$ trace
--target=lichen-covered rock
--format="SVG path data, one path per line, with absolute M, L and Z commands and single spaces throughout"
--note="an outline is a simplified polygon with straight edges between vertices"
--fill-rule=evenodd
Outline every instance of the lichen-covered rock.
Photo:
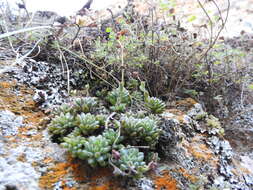
M 23 117 L 21 116 L 17 116 L 13 113 L 7 110 L 5 111 L 0 111 L 0 130 L 3 136 L 10 136 L 17 135 L 18 133 L 18 129 L 23 126 Z
M 194 119 L 199 120 L 204 119 L 206 117 L 207 113 L 204 111 L 202 106 L 200 105 L 202 104 L 196 103 L 192 105 L 194 106 L 187 112 L 187 115 Z
M 9 188 L 7 186 L 15 188 L 13 189 L 28 190 L 37 190 L 39 189 L 38 180 L 40 176 L 39 175 L 35 170 L 32 165 L 28 163 L 24 163 L 11 158 L 7 159 L 0 157 L 0 190 L 4 190 Z
M 136 183 L 137 183 L 137 188 L 138 186 L 139 190 L 154 190 L 155 188 L 155 186 L 152 180 L 144 177 L 144 178 L 139 179 Z

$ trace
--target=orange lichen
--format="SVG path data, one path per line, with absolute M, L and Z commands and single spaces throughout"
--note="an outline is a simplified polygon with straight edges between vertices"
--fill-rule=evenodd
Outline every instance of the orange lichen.
M 118 185 L 117 181 L 113 180 L 113 174 L 111 169 L 109 168 L 100 168 L 90 176 L 91 186 L 89 189 L 90 190 L 118 190 L 122 188 L 119 188 L 119 183 Z
M 88 189 L 91 190 L 119 190 L 118 183 L 113 180 L 112 181 L 113 175 L 112 170 L 109 168 L 96 168 L 91 170 L 91 169 L 87 167 L 83 161 L 77 160 L 68 155 L 67 159 L 73 175 L 74 179 L 79 182 L 90 181 Z
M 32 99 L 34 93 L 33 90 L 32 90 L 25 86 L 17 83 L 16 81 L 0 81 L 0 110 L 9 110 L 16 114 L 17 115 L 21 115 L 24 119 L 23 123 L 24 121 L 25 126 L 19 127 L 19 133 L 16 137 L 20 139 L 29 138 L 29 141 L 37 141 L 41 139 L 43 135 L 39 134 L 31 135 L 26 135 L 29 130 L 37 130 L 37 128 L 41 121 L 45 116 L 45 114 L 37 108 L 36 104 Z M 16 143 L 18 142 L 17 140 Z
M 189 171 L 188 173 L 184 168 L 180 168 L 179 170 L 178 168 L 178 172 L 180 172 L 185 178 L 189 180 L 193 183 L 196 183 L 198 179 L 197 178 L 197 177 L 190 174 L 189 175 Z
M 84 168 L 80 163 L 71 163 L 72 173 L 73 171 L 74 179 L 77 181 L 81 181 L 79 182 L 86 180 L 87 180 L 87 174 Z
M 55 183 L 59 181 L 67 174 L 68 170 L 68 169 L 70 165 L 69 163 L 59 163 L 54 166 L 54 167 L 50 169 L 50 171 L 43 176 L 40 177 L 39 184 L 40 188 L 48 189 L 52 188 Z
M 200 144 L 196 146 L 190 146 L 189 149 L 192 154 L 195 158 L 200 159 L 207 161 L 211 159 L 213 155 L 210 151 L 205 144 Z
M 47 164 L 53 162 L 53 159 L 49 157 L 47 159 L 46 157 L 43 161 L 43 163 Z
M 166 114 L 166 112 L 171 113 L 175 115 L 183 115 L 184 113 L 180 110 L 176 109 L 172 108 L 174 109 L 166 109 L 165 112 Z
M 193 99 L 191 98 L 187 98 L 182 100 L 176 101 L 175 105 L 178 107 L 181 107 L 182 106 L 189 109 L 190 108 L 194 106 L 194 104 L 198 103 Z
M 93 186 L 88 189 L 90 190 L 111 190 L 112 187 L 111 186 L 110 182 L 107 182 L 101 185 Z
M 12 81 L 8 82 L 0 82 L 0 110 L 9 110 L 15 113 L 15 114 L 24 116 L 25 120 L 25 123 L 31 123 L 35 124 L 39 123 L 42 117 L 44 117 L 44 116 L 43 112 L 39 111 L 35 103 L 32 99 L 33 93 L 33 91 L 22 85 L 18 85 L 15 81 Z M 16 91 L 13 91 L 15 87 Z
M 14 85 L 10 83 L 5 81 L 1 81 L 0 84 L 0 88 L 10 88 Z
M 217 167 L 218 163 L 218 159 L 215 155 L 213 151 L 207 145 L 203 143 L 203 138 L 205 138 L 204 136 L 200 135 L 196 135 L 192 140 L 192 142 L 183 141 L 182 144 L 188 151 L 187 152 L 193 156 L 195 158 L 200 161 L 208 162 L 208 163 L 214 167 Z
M 156 186 L 156 190 L 175 190 L 179 189 L 177 187 L 177 183 L 175 179 L 174 179 L 170 176 L 168 171 L 167 171 L 165 172 L 164 172 L 162 176 L 155 177 L 154 182 Z
M 163 113 L 165 113 L 167 113 L 165 112 L 170 113 L 174 115 L 170 115 L 166 116 L 166 114 L 165 115 L 164 117 L 170 119 L 172 118 L 177 120 L 181 123 L 187 123 L 187 120 L 185 119 L 185 115 L 181 110 L 175 109 L 168 109 Z

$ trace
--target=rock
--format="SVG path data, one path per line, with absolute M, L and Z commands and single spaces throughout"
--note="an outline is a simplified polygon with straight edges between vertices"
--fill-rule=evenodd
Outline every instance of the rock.
M 8 188 L 13 188 L 18 187 L 18 189 L 23 190 L 38 190 L 39 188 L 38 183 L 39 175 L 30 164 L 21 162 L 14 159 L 11 162 L 10 159 L 5 159 L 0 157 L 0 190 L 5 190 Z
M 187 112 L 187 115 L 194 119 L 199 120 L 200 120 L 206 117 L 207 114 L 203 109 L 201 105 L 202 104 L 197 103 L 195 104 L 194 104 L 192 108 Z
M 13 113 L 7 110 L 8 111 L 0 111 L 0 129 L 2 133 L 3 136 L 13 136 L 17 135 L 18 131 L 18 128 L 23 126 L 23 117 L 21 116 L 17 116 Z
M 153 181 L 147 178 L 140 178 L 142 179 L 138 180 L 137 185 L 140 190 L 154 190 L 154 185 Z

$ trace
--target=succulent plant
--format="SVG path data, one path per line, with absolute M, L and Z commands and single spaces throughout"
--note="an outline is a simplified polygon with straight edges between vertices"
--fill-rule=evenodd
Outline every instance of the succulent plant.
M 85 135 L 91 134 L 92 132 L 99 128 L 99 121 L 96 120 L 96 116 L 89 114 L 91 113 L 86 114 L 82 113 L 78 115 L 77 114 L 76 120 L 76 124 L 79 128 L 82 134 Z
M 123 133 L 126 134 L 131 137 L 138 137 L 139 135 L 138 133 L 140 129 L 138 128 L 138 124 L 140 120 L 140 119 L 135 118 L 131 116 L 129 117 L 125 116 L 121 118 L 121 122 Z
M 85 113 L 92 112 L 94 109 L 98 104 L 98 103 L 95 97 L 83 97 L 85 98 L 80 98 L 76 99 L 76 101 L 74 103 L 74 109 L 78 112 L 80 113 L 81 112 Z
M 114 143 L 117 144 L 123 140 L 123 136 L 119 136 L 118 138 L 118 131 L 116 131 L 112 129 L 108 129 L 104 131 L 102 135 L 104 137 L 107 139 L 110 145 L 113 145 Z
M 134 137 L 134 140 L 137 141 L 143 141 L 148 145 L 152 147 L 154 147 L 158 141 L 160 135 L 162 131 L 159 127 L 158 128 L 157 121 L 148 117 L 142 118 L 135 118 L 131 116 L 129 117 L 125 117 L 121 118 L 122 129 L 123 133 L 130 137 L 130 138 Z
M 145 102 L 145 105 L 151 112 L 155 114 L 159 114 L 163 112 L 164 111 L 166 106 L 164 102 L 161 100 L 155 97 L 148 97 Z
M 125 173 L 125 175 L 131 176 L 140 177 L 146 172 L 150 169 L 149 168 L 144 161 L 144 153 L 139 151 L 137 148 L 121 148 L 123 149 L 119 150 L 119 159 L 114 159 L 115 164 L 121 171 Z
M 67 148 L 73 155 L 74 156 L 84 160 L 87 160 L 88 164 L 94 167 L 98 166 L 98 165 L 102 166 L 106 166 L 108 163 L 108 159 L 110 155 L 111 147 L 109 144 L 108 139 L 100 135 L 98 136 L 90 136 L 90 137 L 86 139 L 83 137 L 77 137 L 67 138 L 69 137 L 64 138 L 64 143 L 62 143 L 63 147 Z
M 100 126 L 104 126 L 105 124 L 106 119 L 107 117 L 105 115 L 101 114 L 97 115 L 95 117 L 97 121 L 98 121 Z
M 142 102 L 144 98 L 143 94 L 139 91 L 133 91 L 131 94 L 132 99 L 138 102 Z
M 122 112 L 125 110 L 127 105 L 130 104 L 131 101 L 129 93 L 127 89 L 126 89 L 121 85 L 116 89 L 114 89 L 110 92 L 108 94 L 106 98 L 106 99 L 112 106 L 110 107 L 113 111 Z
M 86 142 L 86 138 L 85 138 L 81 136 L 70 136 L 72 137 L 68 136 L 70 137 L 64 137 L 63 139 L 63 143 L 60 144 L 65 148 L 68 149 L 69 152 L 75 157 L 80 158 L 80 152 L 83 150 L 85 142 Z
M 70 131 L 72 132 L 68 134 L 67 137 L 75 137 L 82 136 L 82 132 L 80 128 L 76 127 L 75 126 L 74 130 Z
M 74 110 L 72 105 L 70 104 L 64 103 L 66 104 L 63 104 L 60 106 L 55 110 L 55 114 L 60 115 L 62 113 L 67 114 L 65 113 L 69 113 L 74 114 Z
M 72 114 L 68 113 L 64 114 L 65 113 L 61 113 L 60 115 L 55 117 L 51 122 L 49 126 L 49 130 L 52 134 L 56 135 L 60 135 L 64 136 L 68 131 L 72 130 L 75 126 L 75 118 Z
M 160 135 L 162 131 L 158 126 L 157 123 L 157 121 L 148 117 L 144 117 L 146 118 L 141 119 L 140 123 L 138 125 L 139 128 L 142 128 L 142 130 L 140 131 L 142 139 L 146 142 L 151 146 L 155 146 L 158 141 Z
M 125 111 L 126 109 L 126 107 L 127 105 L 123 103 L 116 103 L 115 105 L 110 107 L 111 110 L 117 112 L 121 112 L 121 113 Z

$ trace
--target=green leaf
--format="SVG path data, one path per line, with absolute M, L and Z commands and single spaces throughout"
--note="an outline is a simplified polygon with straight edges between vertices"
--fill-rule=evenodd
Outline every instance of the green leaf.
M 197 17 L 194 15 L 193 14 L 192 16 L 188 17 L 187 21 L 188 19 L 188 22 L 193 22 Z
M 112 28 L 111 27 L 107 27 L 106 30 L 107 34 L 108 33 L 112 32 Z
M 251 90 L 253 90 L 253 84 L 251 84 L 247 87 Z

